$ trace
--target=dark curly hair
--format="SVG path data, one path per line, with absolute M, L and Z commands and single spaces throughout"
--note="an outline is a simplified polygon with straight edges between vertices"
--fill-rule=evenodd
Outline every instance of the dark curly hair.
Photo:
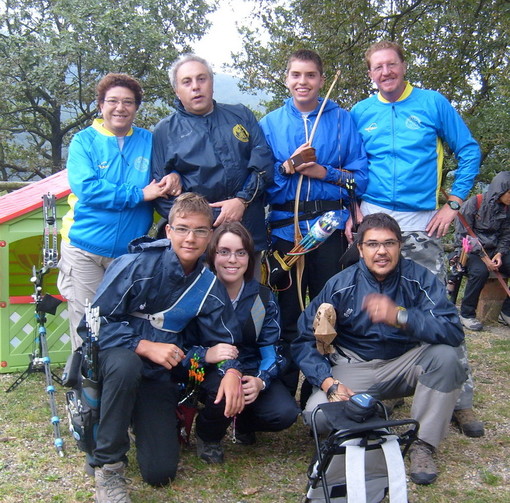
M 142 102 L 143 94 L 142 87 L 136 79 L 126 74 L 120 73 L 109 73 L 99 81 L 96 87 L 96 97 L 98 105 L 101 105 L 104 101 L 106 93 L 109 89 L 118 86 L 128 88 L 134 93 L 136 106 L 138 108 Z
M 386 229 L 394 233 L 398 241 L 402 242 L 402 236 L 400 227 L 396 220 L 388 214 L 382 213 L 374 213 L 364 217 L 358 228 L 357 235 L 357 239 L 358 243 L 363 242 L 365 232 L 373 228 Z

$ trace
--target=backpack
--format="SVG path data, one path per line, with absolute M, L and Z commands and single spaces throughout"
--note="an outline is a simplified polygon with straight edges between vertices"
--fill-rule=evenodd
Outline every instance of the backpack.
M 417 421 L 409 419 L 390 421 L 379 416 L 374 416 L 362 422 L 355 422 L 345 414 L 345 402 L 333 402 L 319 405 L 312 413 L 311 419 L 317 452 L 308 469 L 308 477 L 309 481 L 304 503 L 379 503 L 389 492 L 389 502 L 394 503 L 407 503 L 407 489 L 404 456 L 411 444 L 416 439 L 419 426 Z M 323 414 L 332 430 L 325 440 L 319 442 L 316 424 L 316 418 L 319 413 Z M 397 427 L 411 428 L 401 435 L 393 431 Z M 400 445 L 404 445 L 403 452 Z

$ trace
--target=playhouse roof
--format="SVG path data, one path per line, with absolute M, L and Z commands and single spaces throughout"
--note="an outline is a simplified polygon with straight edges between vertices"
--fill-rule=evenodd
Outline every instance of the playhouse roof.
M 63 170 L 55 174 L 26 186 L 0 197 L 0 224 L 27 213 L 41 207 L 43 203 L 42 196 L 48 193 L 53 194 L 58 199 L 67 196 L 70 192 L 67 176 L 67 170 Z

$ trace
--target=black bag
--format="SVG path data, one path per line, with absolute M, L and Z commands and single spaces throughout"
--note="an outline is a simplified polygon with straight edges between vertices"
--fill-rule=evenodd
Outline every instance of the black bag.
M 287 265 L 281 256 L 278 250 L 273 251 L 267 251 L 263 253 L 262 260 L 262 264 L 261 283 L 269 287 L 274 291 L 283 291 L 288 289 L 292 284 L 292 280 L 290 271 L 291 267 Z
M 95 449 L 100 412 L 100 402 L 101 390 L 98 382 L 86 377 L 87 373 L 86 365 L 83 356 L 82 349 L 80 347 L 70 355 L 65 367 L 63 377 L 63 385 L 73 388 L 66 392 L 66 406 L 69 424 L 69 430 L 76 441 L 79 449 L 92 456 Z

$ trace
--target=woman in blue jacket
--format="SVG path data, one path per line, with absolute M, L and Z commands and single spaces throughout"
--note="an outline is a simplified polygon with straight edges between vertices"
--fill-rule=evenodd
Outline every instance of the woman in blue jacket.
M 208 263 L 225 287 L 234 307 L 237 319 L 242 329 L 242 343 L 237 347 L 226 344 L 219 344 L 208 349 L 205 360 L 209 363 L 217 363 L 232 355 L 232 349 L 244 372 L 240 384 L 244 390 L 245 408 L 234 420 L 234 442 L 245 444 L 254 444 L 256 431 L 279 431 L 289 427 L 295 422 L 300 411 L 295 401 L 281 381 L 276 378 L 280 361 L 275 346 L 280 337 L 279 310 L 271 291 L 254 279 L 255 255 L 253 238 L 240 222 L 229 222 L 221 225 L 216 229 L 208 248 Z M 223 461 L 223 453 L 221 442 L 232 419 L 224 416 L 224 404 L 215 402 L 219 382 L 217 373 L 207 371 L 203 385 L 205 407 L 198 415 L 196 424 L 197 454 L 208 463 L 219 463 Z
M 67 165 L 69 183 L 72 191 L 68 199 L 70 209 L 63 219 L 61 253 L 58 287 L 61 294 L 67 299 L 73 350 L 81 345 L 81 339 L 75 330 L 84 314 L 86 299 L 92 300 L 106 269 L 113 259 L 127 252 L 127 246 L 130 241 L 146 233 L 152 224 L 153 212 L 151 201 L 158 197 L 164 197 L 162 188 L 154 181 L 150 182 L 150 170 L 152 135 L 149 131 L 132 125 L 142 100 L 143 91 L 137 80 L 125 74 L 110 73 L 99 82 L 96 89 L 98 106 L 102 115 L 102 119 L 95 119 L 92 125 L 74 136 L 70 144 Z

